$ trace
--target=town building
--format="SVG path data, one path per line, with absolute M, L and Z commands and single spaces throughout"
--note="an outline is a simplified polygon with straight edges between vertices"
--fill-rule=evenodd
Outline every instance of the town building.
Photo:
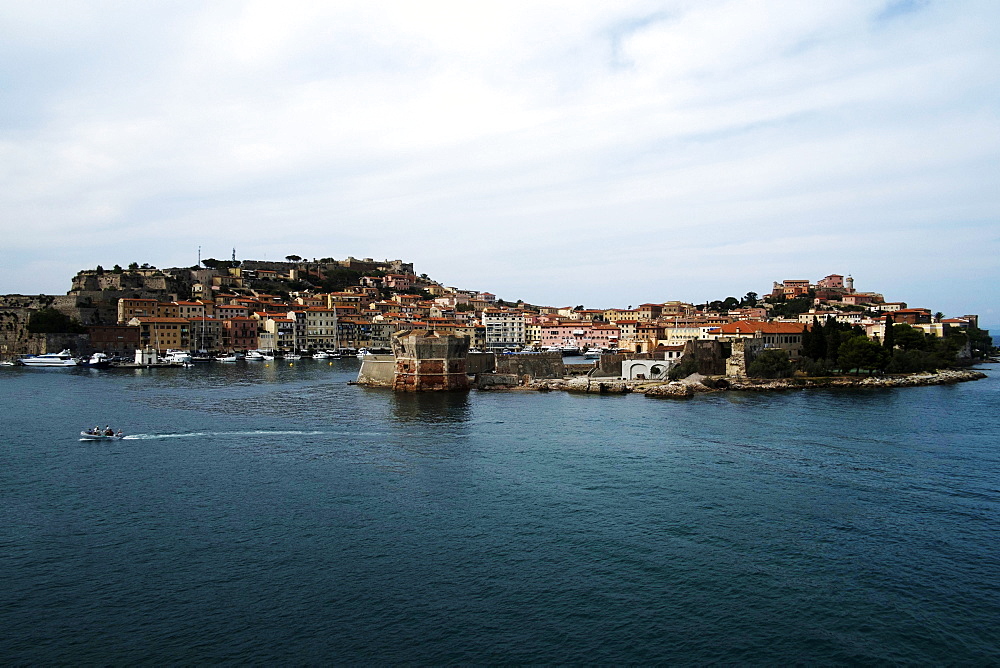
M 753 339 L 756 346 L 762 349 L 775 348 L 786 350 L 790 358 L 795 359 L 801 356 L 803 324 L 797 323 L 767 322 L 754 322 L 739 321 L 732 323 L 727 323 L 719 326 L 719 332 L 716 338 L 721 341 L 732 341 L 738 339 Z
M 482 322 L 485 329 L 485 346 L 487 350 L 496 351 L 501 351 L 505 349 L 520 349 L 526 344 L 526 337 L 525 317 L 522 311 L 506 310 L 495 308 L 487 308 L 483 311 Z

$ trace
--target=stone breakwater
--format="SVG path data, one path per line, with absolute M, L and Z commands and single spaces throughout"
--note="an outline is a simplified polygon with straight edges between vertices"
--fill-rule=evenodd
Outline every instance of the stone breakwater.
M 839 387 L 856 388 L 883 388 L 939 385 L 970 381 L 986 378 L 986 373 L 973 370 L 945 370 L 934 373 L 924 373 L 901 375 L 862 377 L 841 377 L 765 380 L 750 380 L 730 381 L 730 389 L 748 391 L 789 390 L 796 389 Z
M 970 381 L 985 378 L 986 374 L 973 370 L 947 370 L 934 373 L 865 377 L 842 376 L 817 378 L 765 379 L 724 379 L 705 377 L 696 375 L 682 380 L 670 382 L 630 381 L 609 379 L 575 378 L 530 381 L 523 389 L 546 391 L 559 390 L 573 392 L 618 394 L 635 392 L 654 397 L 677 398 L 688 398 L 700 393 L 735 390 L 742 391 L 780 391 L 816 388 L 885 388 L 939 385 Z

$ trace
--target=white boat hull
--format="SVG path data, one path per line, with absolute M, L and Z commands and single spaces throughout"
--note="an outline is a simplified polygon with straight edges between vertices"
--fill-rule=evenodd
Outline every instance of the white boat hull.
M 18 361 L 25 366 L 34 367 L 74 367 L 79 365 L 78 361 L 74 359 L 68 349 L 64 349 L 59 353 L 50 353 L 22 358 Z
M 97 435 L 84 432 L 80 432 L 80 441 L 115 441 L 123 439 L 125 436 L 111 435 L 113 436 Z

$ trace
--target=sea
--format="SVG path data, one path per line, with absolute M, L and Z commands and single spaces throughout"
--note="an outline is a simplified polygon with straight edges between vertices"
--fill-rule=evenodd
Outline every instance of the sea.
M 354 359 L 197 365 L 189 369 L 123 370 L 0 368 L 0 663 L 5 665 L 334 664 L 481 664 L 1000 665 L 1000 376 L 997 365 L 984 365 L 985 381 L 919 388 L 708 394 L 688 400 L 515 391 L 405 395 L 353 385 L 359 365 Z M 109 424 L 127 435 L 118 442 L 81 442 L 80 430 Z

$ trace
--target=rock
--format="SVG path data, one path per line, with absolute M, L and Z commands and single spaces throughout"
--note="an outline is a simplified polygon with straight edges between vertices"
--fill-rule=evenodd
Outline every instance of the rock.
M 655 397 L 678 398 L 689 398 L 695 395 L 695 386 L 692 384 L 686 384 L 682 382 L 673 382 L 646 388 L 644 392 L 645 396 Z M 707 387 L 704 391 L 708 391 Z

